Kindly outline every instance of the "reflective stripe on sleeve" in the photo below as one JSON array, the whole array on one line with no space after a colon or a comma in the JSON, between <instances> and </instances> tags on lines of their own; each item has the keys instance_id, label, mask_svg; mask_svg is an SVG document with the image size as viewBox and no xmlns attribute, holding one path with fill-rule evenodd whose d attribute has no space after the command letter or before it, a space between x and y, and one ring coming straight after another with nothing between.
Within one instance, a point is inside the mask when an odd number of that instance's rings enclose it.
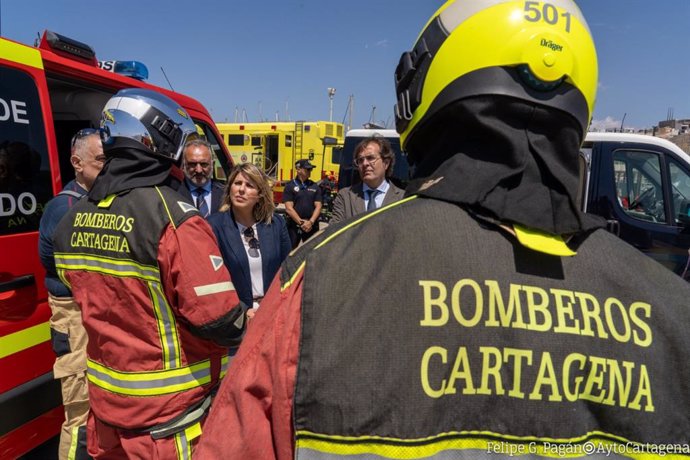
<instances>
[{"instance_id":1,"label":"reflective stripe on sleeve","mask_svg":"<svg viewBox=\"0 0 690 460\"><path fill-rule=\"evenodd\" d=\"M228 281L229 282L224 282L199 286L195 287L194 289L197 296L203 296L208 295L235 290L232 282Z\"/></svg>"}]
</instances>

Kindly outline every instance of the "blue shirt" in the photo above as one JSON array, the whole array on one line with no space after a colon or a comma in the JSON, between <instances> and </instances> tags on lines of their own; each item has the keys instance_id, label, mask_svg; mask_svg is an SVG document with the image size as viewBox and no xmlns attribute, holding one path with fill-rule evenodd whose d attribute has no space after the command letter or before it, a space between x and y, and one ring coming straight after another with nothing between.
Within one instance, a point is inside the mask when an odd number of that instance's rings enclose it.
<instances>
[{"instance_id":1,"label":"blue shirt","mask_svg":"<svg viewBox=\"0 0 690 460\"><path fill-rule=\"evenodd\" d=\"M39 230L39 244L38 249L41 262L46 271L45 286L49 293L56 297L72 297L71 291L62 283L58 277L54 259L53 236L56 228L63 217L78 200L77 198L69 195L62 194L58 194L47 203L40 221ZM73 180L66 184L63 190L69 190L83 195L88 192Z\"/></svg>"}]
</instances>

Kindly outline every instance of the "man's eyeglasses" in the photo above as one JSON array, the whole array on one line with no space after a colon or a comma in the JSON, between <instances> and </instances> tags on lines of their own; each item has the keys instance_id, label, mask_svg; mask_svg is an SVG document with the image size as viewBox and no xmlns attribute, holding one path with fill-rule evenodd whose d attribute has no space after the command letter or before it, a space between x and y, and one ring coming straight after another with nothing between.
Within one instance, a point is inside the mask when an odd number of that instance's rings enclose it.
<instances>
[{"instance_id":1,"label":"man's eyeglasses","mask_svg":"<svg viewBox=\"0 0 690 460\"><path fill-rule=\"evenodd\" d=\"M72 138L71 143L71 147L73 148L78 140L94 134L99 134L100 130L99 129L91 128L84 128L86 129L82 129L75 134Z\"/></svg>"},{"instance_id":2,"label":"man's eyeglasses","mask_svg":"<svg viewBox=\"0 0 690 460\"><path fill-rule=\"evenodd\" d=\"M363 156L355 158L354 161L355 166L361 166L365 164L365 160L369 165L374 165L376 161L380 160L381 158L380 156L370 155L366 155L368 156Z\"/></svg>"},{"instance_id":3,"label":"man's eyeglasses","mask_svg":"<svg viewBox=\"0 0 690 460\"><path fill-rule=\"evenodd\" d=\"M248 227L243 231L243 235L246 241L248 242L249 248L248 254L254 258L259 257L260 253L259 252L260 247L258 239L255 237L253 227Z\"/></svg>"}]
</instances>

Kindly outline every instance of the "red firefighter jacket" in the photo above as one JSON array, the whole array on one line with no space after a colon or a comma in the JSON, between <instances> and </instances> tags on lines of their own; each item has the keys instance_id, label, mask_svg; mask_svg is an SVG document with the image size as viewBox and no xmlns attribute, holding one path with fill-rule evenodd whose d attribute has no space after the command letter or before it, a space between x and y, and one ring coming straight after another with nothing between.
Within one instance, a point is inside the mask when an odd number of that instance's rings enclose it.
<instances>
[{"instance_id":1,"label":"red firefighter jacket","mask_svg":"<svg viewBox=\"0 0 690 460\"><path fill-rule=\"evenodd\" d=\"M166 187L144 187L113 195L98 203L82 199L62 221L56 233L56 263L60 276L70 287L81 308L89 340L87 352L90 401L94 416L111 425L127 429L139 430L169 421L199 403L219 381L227 363L227 345L237 345L242 337L244 314L210 228L204 219L174 191Z\"/></svg>"}]
</instances>

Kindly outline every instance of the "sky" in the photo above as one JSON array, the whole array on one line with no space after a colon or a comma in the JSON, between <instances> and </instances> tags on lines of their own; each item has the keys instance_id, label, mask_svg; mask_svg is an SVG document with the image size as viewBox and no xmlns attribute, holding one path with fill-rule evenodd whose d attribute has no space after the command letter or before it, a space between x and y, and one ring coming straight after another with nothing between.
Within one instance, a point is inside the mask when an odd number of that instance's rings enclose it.
<instances>
[{"instance_id":1,"label":"sky","mask_svg":"<svg viewBox=\"0 0 690 460\"><path fill-rule=\"evenodd\" d=\"M401 53L410 49L428 18L445 2L441 0L197 0L193 2L149 0L121 0L110 3L79 0L0 0L0 36L30 45L45 28L90 45L101 60L139 60L149 68L149 83L174 89L202 101L216 122L276 120L334 120L358 129L366 121L394 127L393 108L395 101L393 74ZM671 115L677 119L690 118L690 0L577 0L593 34L599 59L599 85L593 127L650 128ZM335 94L329 99L328 88L335 88Z\"/></svg>"}]
</instances>

